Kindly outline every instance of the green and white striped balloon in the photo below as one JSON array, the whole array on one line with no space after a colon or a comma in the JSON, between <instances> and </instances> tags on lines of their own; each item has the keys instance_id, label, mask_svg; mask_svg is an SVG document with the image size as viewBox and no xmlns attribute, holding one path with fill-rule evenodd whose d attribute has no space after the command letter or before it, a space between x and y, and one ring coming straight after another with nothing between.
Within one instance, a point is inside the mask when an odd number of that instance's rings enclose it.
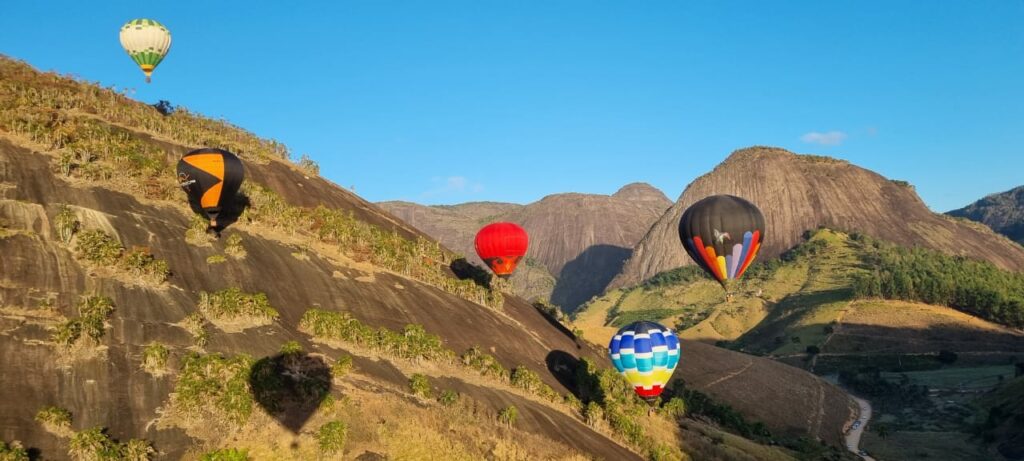
<instances>
[{"instance_id":1,"label":"green and white striped balloon","mask_svg":"<svg viewBox=\"0 0 1024 461\"><path fill-rule=\"evenodd\" d=\"M129 55L139 66L146 76L146 81L150 83L150 77L153 71L166 55L171 45L171 35L168 29L157 21L150 19L133 19L121 27L119 36L121 45Z\"/></svg>"}]
</instances>

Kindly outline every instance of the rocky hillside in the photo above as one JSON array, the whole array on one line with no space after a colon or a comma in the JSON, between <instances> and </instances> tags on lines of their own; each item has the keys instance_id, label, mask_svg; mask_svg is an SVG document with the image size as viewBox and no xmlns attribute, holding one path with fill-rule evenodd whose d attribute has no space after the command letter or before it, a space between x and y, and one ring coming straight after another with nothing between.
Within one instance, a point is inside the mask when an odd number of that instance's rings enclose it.
<instances>
[{"instance_id":1,"label":"rocky hillside","mask_svg":"<svg viewBox=\"0 0 1024 461\"><path fill-rule=\"evenodd\" d=\"M245 449L253 459L422 459L434 456L446 459L792 459L799 453L746 440L702 419L691 419L667 410L650 418L609 370L602 350L574 337L567 328L519 298L493 289L478 273L455 270L453 253L375 206L288 161L285 146L181 109L169 116L113 92L0 57L0 456L19 451L8 444L17 441L44 459L171 459L195 459L216 449ZM173 164L195 144L224 148L239 154L246 166L246 182L239 200L221 217L228 225L219 241L204 234L205 223L188 206L174 179ZM836 446L850 410L844 393L798 369L772 363L781 373L803 378L787 381L788 394L829 396L827 405L809 403L799 410L814 417L811 425L772 415L793 409L765 403L745 417L768 424L777 438L808 434ZM779 387L732 377L751 358L723 349L696 346L684 353L688 365L677 374L694 390L733 389L714 396L737 409L749 401L774 402Z\"/></svg>"},{"instance_id":2,"label":"rocky hillside","mask_svg":"<svg viewBox=\"0 0 1024 461\"><path fill-rule=\"evenodd\" d=\"M1024 185L1005 192L990 195L963 208L948 212L947 215L967 219L985 224L997 232L1004 235L1013 240L1024 245Z\"/></svg>"},{"instance_id":3,"label":"rocky hillside","mask_svg":"<svg viewBox=\"0 0 1024 461\"><path fill-rule=\"evenodd\" d=\"M847 162L826 157L795 154L779 148L755 147L736 151L714 170L691 183L679 199L653 226L634 249L632 256L610 286L614 288L637 284L660 272L691 263L679 241L677 230L679 219L687 207L704 197L716 194L733 194L748 199L761 209L766 219L768 233L760 254L760 258L772 258L799 243L806 231L824 227L860 233L906 246L920 246L991 262L1003 268L1017 270L1024 268L1024 248L986 229L931 212L906 182L888 179Z\"/></svg>"},{"instance_id":4,"label":"rocky hillside","mask_svg":"<svg viewBox=\"0 0 1024 461\"><path fill-rule=\"evenodd\" d=\"M471 261L480 263L473 248L473 238L477 229L484 224L498 220L514 221L524 227L532 237L525 271L512 279L516 292L529 298L538 297L545 298L569 311L603 291L611 279L619 272L631 249L654 221L670 206L670 201L658 190L646 184L636 183L625 186L611 196L573 193L551 195L526 206L490 203L470 203L452 206L424 206L403 202L387 202L379 204L388 211L452 248L469 256ZM538 283L545 277L538 273L538 266L553 277L553 284Z\"/></svg>"}]
</instances>

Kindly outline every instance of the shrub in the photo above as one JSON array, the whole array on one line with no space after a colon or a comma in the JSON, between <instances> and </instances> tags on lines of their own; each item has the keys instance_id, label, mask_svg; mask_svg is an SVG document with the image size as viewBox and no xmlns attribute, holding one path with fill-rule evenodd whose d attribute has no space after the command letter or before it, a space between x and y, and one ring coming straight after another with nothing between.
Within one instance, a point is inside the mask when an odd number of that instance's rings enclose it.
<instances>
[{"instance_id":1,"label":"shrub","mask_svg":"<svg viewBox=\"0 0 1024 461\"><path fill-rule=\"evenodd\" d=\"M682 398L676 397L672 397L668 402L663 405L662 409L665 415L673 419L678 419L684 417L686 414L686 403Z\"/></svg>"},{"instance_id":2,"label":"shrub","mask_svg":"<svg viewBox=\"0 0 1024 461\"><path fill-rule=\"evenodd\" d=\"M66 244L70 244L73 237L80 227L80 223L75 213L66 205L61 205L60 210L55 219L54 224L55 230L60 241Z\"/></svg>"},{"instance_id":3,"label":"shrub","mask_svg":"<svg viewBox=\"0 0 1024 461\"><path fill-rule=\"evenodd\" d=\"M412 375L409 381L410 388L414 395L426 398L430 397L432 390L427 376L418 373Z\"/></svg>"},{"instance_id":4,"label":"shrub","mask_svg":"<svg viewBox=\"0 0 1024 461\"><path fill-rule=\"evenodd\" d=\"M48 406L39 410L35 416L35 420L40 423L49 428L60 429L69 429L72 421L72 414L66 409L54 406Z\"/></svg>"},{"instance_id":5,"label":"shrub","mask_svg":"<svg viewBox=\"0 0 1024 461\"><path fill-rule=\"evenodd\" d=\"M324 453L332 454L341 452L344 448L346 441L348 431L348 427L344 422L338 421L331 421L321 426L314 436L317 440L320 451Z\"/></svg>"},{"instance_id":6,"label":"shrub","mask_svg":"<svg viewBox=\"0 0 1024 461\"><path fill-rule=\"evenodd\" d=\"M584 407L583 416L586 423L593 427L598 425L600 421L602 421L604 417L604 412L602 407L598 403L591 401Z\"/></svg>"},{"instance_id":7,"label":"shrub","mask_svg":"<svg viewBox=\"0 0 1024 461\"><path fill-rule=\"evenodd\" d=\"M226 449L220 449L208 452L201 456L200 461L249 461L248 450L232 448L228 448Z\"/></svg>"},{"instance_id":8,"label":"shrub","mask_svg":"<svg viewBox=\"0 0 1024 461\"><path fill-rule=\"evenodd\" d=\"M166 261L157 259L150 253L148 249L140 247L136 247L122 255L121 265L130 273L153 283L159 284L165 281L170 273L168 265Z\"/></svg>"},{"instance_id":9,"label":"shrub","mask_svg":"<svg viewBox=\"0 0 1024 461\"><path fill-rule=\"evenodd\" d=\"M218 354L203 355L190 354L184 359L175 389L173 403L186 414L201 417L208 414L221 418L239 425L246 424L252 412L254 401L248 381L254 362L252 358L244 354L226 358Z\"/></svg>"},{"instance_id":10,"label":"shrub","mask_svg":"<svg viewBox=\"0 0 1024 461\"><path fill-rule=\"evenodd\" d=\"M79 303L78 308L82 332L98 343L105 334L105 323L107 319L114 310L113 302L110 298L103 296L90 296L82 299Z\"/></svg>"},{"instance_id":11,"label":"shrub","mask_svg":"<svg viewBox=\"0 0 1024 461\"><path fill-rule=\"evenodd\" d=\"M462 363L467 366L479 372L481 375L495 377L504 380L509 376L509 372L500 364L495 357L485 353L478 347L474 347L467 350L461 357Z\"/></svg>"},{"instance_id":12,"label":"shrub","mask_svg":"<svg viewBox=\"0 0 1024 461\"><path fill-rule=\"evenodd\" d=\"M186 230L185 235L185 241L189 244L196 246L209 246L211 242L215 240L213 236L209 233L210 226L208 220L198 214L194 214L190 219L189 226Z\"/></svg>"},{"instance_id":13,"label":"shrub","mask_svg":"<svg viewBox=\"0 0 1024 461\"><path fill-rule=\"evenodd\" d=\"M215 254L210 256L206 258L206 262L209 264L217 264L224 263L228 260L227 259L224 255Z\"/></svg>"},{"instance_id":14,"label":"shrub","mask_svg":"<svg viewBox=\"0 0 1024 461\"><path fill-rule=\"evenodd\" d=\"M113 440L105 433L105 429L101 427L96 427L77 433L72 438L69 444L69 454L72 459L78 461L147 461L155 452L148 442L136 439L132 439L125 443L119 443Z\"/></svg>"},{"instance_id":15,"label":"shrub","mask_svg":"<svg viewBox=\"0 0 1024 461\"><path fill-rule=\"evenodd\" d=\"M559 397L558 393L548 385L542 381L538 374L522 365L513 369L510 377L510 381L512 385L553 401Z\"/></svg>"},{"instance_id":16,"label":"shrub","mask_svg":"<svg viewBox=\"0 0 1024 461\"><path fill-rule=\"evenodd\" d=\"M279 352L284 355L300 355L305 351L299 342L293 340L287 342L282 345Z\"/></svg>"},{"instance_id":17,"label":"shrub","mask_svg":"<svg viewBox=\"0 0 1024 461\"><path fill-rule=\"evenodd\" d=\"M237 233L234 233L227 237L224 251L228 255L238 259L246 257L247 253L242 243L242 239L241 235Z\"/></svg>"},{"instance_id":18,"label":"shrub","mask_svg":"<svg viewBox=\"0 0 1024 461\"><path fill-rule=\"evenodd\" d=\"M163 371L166 367L169 356L169 349L165 346L157 342L153 342L143 349L143 368L148 371L153 372L158 372Z\"/></svg>"},{"instance_id":19,"label":"shrub","mask_svg":"<svg viewBox=\"0 0 1024 461\"><path fill-rule=\"evenodd\" d=\"M123 252L123 248L118 241L101 230L87 230L80 234L76 242L76 255L99 266L117 266Z\"/></svg>"},{"instance_id":20,"label":"shrub","mask_svg":"<svg viewBox=\"0 0 1024 461\"><path fill-rule=\"evenodd\" d=\"M399 358L414 359L447 360L453 355L451 351L444 347L439 336L428 334L421 325L408 323L401 334L382 327L374 329L358 321L346 313L332 312L314 308L306 311L299 323L301 330L319 338L346 341L376 350Z\"/></svg>"},{"instance_id":21,"label":"shrub","mask_svg":"<svg viewBox=\"0 0 1024 461\"><path fill-rule=\"evenodd\" d=\"M0 461L29 461L30 459L28 451L18 442L13 442L9 444L3 441L0 441Z\"/></svg>"},{"instance_id":22,"label":"shrub","mask_svg":"<svg viewBox=\"0 0 1024 461\"><path fill-rule=\"evenodd\" d=\"M454 405L458 401L459 397L458 393L452 390L445 390L441 392L438 398L438 402L445 406L449 407Z\"/></svg>"},{"instance_id":23,"label":"shrub","mask_svg":"<svg viewBox=\"0 0 1024 461\"><path fill-rule=\"evenodd\" d=\"M353 360L352 356L348 355L341 355L337 360L332 366L331 369L332 376L339 378L345 376L351 369L353 365Z\"/></svg>"},{"instance_id":24,"label":"shrub","mask_svg":"<svg viewBox=\"0 0 1024 461\"><path fill-rule=\"evenodd\" d=\"M303 154L300 159L297 163L300 169L311 175L319 175L319 167L318 163L311 159L307 154Z\"/></svg>"},{"instance_id":25,"label":"shrub","mask_svg":"<svg viewBox=\"0 0 1024 461\"><path fill-rule=\"evenodd\" d=\"M612 409L606 412L610 424L613 430L626 439L630 443L637 446L641 445L645 438L644 428L632 417L619 409Z\"/></svg>"},{"instance_id":26,"label":"shrub","mask_svg":"<svg viewBox=\"0 0 1024 461\"><path fill-rule=\"evenodd\" d=\"M231 319L244 317L266 319L276 319L279 315L277 311L270 306L267 296L263 293L246 293L237 288L230 288L211 293L201 291L198 308L206 317L217 319Z\"/></svg>"},{"instance_id":27,"label":"shrub","mask_svg":"<svg viewBox=\"0 0 1024 461\"><path fill-rule=\"evenodd\" d=\"M52 336L53 341L59 345L66 347L69 347L76 343L80 337L82 332L82 325L80 320L76 318L74 319L70 319L57 327Z\"/></svg>"},{"instance_id":28,"label":"shrub","mask_svg":"<svg viewBox=\"0 0 1024 461\"><path fill-rule=\"evenodd\" d=\"M204 347L208 342L209 336L205 327L206 321L199 312L195 312L186 316L183 322L184 327L194 338L197 347Z\"/></svg>"},{"instance_id":29,"label":"shrub","mask_svg":"<svg viewBox=\"0 0 1024 461\"><path fill-rule=\"evenodd\" d=\"M498 414L498 420L503 424L510 426L514 425L518 417L518 409L514 406L509 406L500 410Z\"/></svg>"}]
</instances>

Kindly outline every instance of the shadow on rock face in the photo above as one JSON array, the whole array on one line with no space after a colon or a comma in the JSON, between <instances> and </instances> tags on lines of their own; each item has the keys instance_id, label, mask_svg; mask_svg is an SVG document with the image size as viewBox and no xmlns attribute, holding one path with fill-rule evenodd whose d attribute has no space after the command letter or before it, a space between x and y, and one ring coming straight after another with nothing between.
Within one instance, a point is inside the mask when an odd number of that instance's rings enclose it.
<instances>
[{"instance_id":1,"label":"shadow on rock face","mask_svg":"<svg viewBox=\"0 0 1024 461\"><path fill-rule=\"evenodd\" d=\"M460 258L455 260L450 264L449 268L456 277L461 280L471 279L478 285L485 288L490 288L492 278L492 274L488 270L475 265L464 258Z\"/></svg>"},{"instance_id":2,"label":"shadow on rock face","mask_svg":"<svg viewBox=\"0 0 1024 461\"><path fill-rule=\"evenodd\" d=\"M546 357L545 362L548 370L559 382L563 387L571 392L577 397L579 397L579 392L576 380L576 373L581 361L573 355L561 350L552 350Z\"/></svg>"},{"instance_id":3,"label":"shadow on rock face","mask_svg":"<svg viewBox=\"0 0 1024 461\"><path fill-rule=\"evenodd\" d=\"M322 358L300 353L278 355L261 359L253 366L249 377L249 381L255 401L281 424L293 433L298 433L330 392L331 384L331 376L329 367Z\"/></svg>"}]
</instances>

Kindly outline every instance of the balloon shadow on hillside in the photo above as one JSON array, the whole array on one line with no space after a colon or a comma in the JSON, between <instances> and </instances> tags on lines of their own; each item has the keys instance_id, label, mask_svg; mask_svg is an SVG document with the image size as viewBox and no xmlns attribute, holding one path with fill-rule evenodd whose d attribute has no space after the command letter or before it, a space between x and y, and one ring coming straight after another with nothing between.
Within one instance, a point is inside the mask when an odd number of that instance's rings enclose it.
<instances>
[{"instance_id":1,"label":"balloon shadow on hillside","mask_svg":"<svg viewBox=\"0 0 1024 461\"><path fill-rule=\"evenodd\" d=\"M561 306L565 312L572 312L595 296L602 294L610 282L621 270L625 262L633 254L631 249L611 245L602 244L589 247L577 257L563 266L551 296L552 303Z\"/></svg>"},{"instance_id":2,"label":"balloon shadow on hillside","mask_svg":"<svg viewBox=\"0 0 1024 461\"><path fill-rule=\"evenodd\" d=\"M250 371L249 382L254 399L265 411L291 432L297 434L319 407L322 401L329 395L331 386L331 376L329 367L322 358L302 353L285 353L261 359L254 364Z\"/></svg>"},{"instance_id":3,"label":"balloon shadow on hillside","mask_svg":"<svg viewBox=\"0 0 1024 461\"><path fill-rule=\"evenodd\" d=\"M546 357L545 362L548 370L558 381L563 387L579 399L580 394L576 377L578 367L580 366L580 360L575 356L567 352L560 350L552 350Z\"/></svg>"},{"instance_id":4,"label":"balloon shadow on hillside","mask_svg":"<svg viewBox=\"0 0 1024 461\"><path fill-rule=\"evenodd\" d=\"M217 226L208 228L208 232L214 233L218 238L222 231L235 223L244 212L251 204L249 197L242 192L238 192L233 199L223 208L217 217ZM208 216L196 198L188 194L188 199L189 205L192 211L205 218Z\"/></svg>"},{"instance_id":5,"label":"balloon shadow on hillside","mask_svg":"<svg viewBox=\"0 0 1024 461\"><path fill-rule=\"evenodd\" d=\"M464 258L460 258L453 261L449 266L452 273L460 280L471 280L479 286L489 289L491 288L491 281L493 276L489 271L471 263Z\"/></svg>"}]
</instances>

